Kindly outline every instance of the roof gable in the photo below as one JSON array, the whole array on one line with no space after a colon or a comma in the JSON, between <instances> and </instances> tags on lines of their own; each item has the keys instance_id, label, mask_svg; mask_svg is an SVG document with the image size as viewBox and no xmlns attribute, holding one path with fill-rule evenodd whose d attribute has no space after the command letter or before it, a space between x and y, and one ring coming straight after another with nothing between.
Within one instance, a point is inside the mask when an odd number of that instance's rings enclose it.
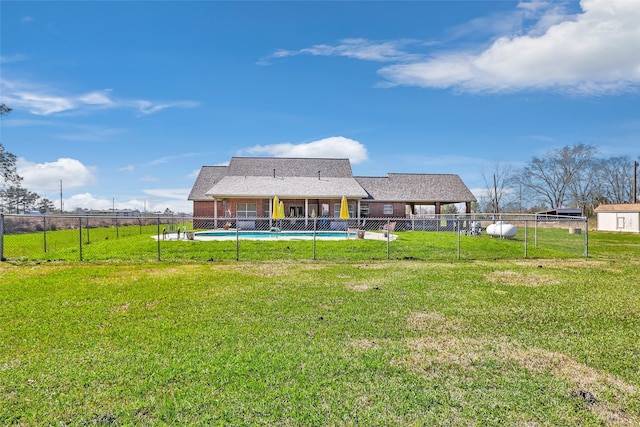
<instances>
[{"instance_id":1,"label":"roof gable","mask_svg":"<svg viewBox=\"0 0 640 427\"><path fill-rule=\"evenodd\" d=\"M203 166L201 169L189 195L187 200L211 200L205 193L216 183L225 176L226 172L227 166Z\"/></svg>"}]
</instances>

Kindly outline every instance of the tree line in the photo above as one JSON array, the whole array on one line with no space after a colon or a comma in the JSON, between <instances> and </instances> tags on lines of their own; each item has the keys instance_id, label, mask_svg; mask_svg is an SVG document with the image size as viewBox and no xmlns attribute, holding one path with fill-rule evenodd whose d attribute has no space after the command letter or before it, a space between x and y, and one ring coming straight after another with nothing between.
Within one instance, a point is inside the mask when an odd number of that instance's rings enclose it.
<instances>
[{"instance_id":1,"label":"tree line","mask_svg":"<svg viewBox=\"0 0 640 427\"><path fill-rule=\"evenodd\" d=\"M36 210L42 213L53 211L55 208L53 202L47 198L42 197L36 193L29 190L21 186L22 177L17 174L16 167L16 156L6 150L2 143L0 143L0 212L5 212L14 213L34 211ZM0 118L10 113L12 109L4 104L0 104Z\"/></svg>"},{"instance_id":2,"label":"tree line","mask_svg":"<svg viewBox=\"0 0 640 427\"><path fill-rule=\"evenodd\" d=\"M491 175L483 173L488 196L481 200L481 209L489 212L512 211L522 211L533 212L561 208L581 208L586 215L592 215L594 209L601 204L618 204L633 203L637 201L636 176L638 161L626 156L598 157L598 147L588 144L577 144L547 151L542 157L535 156L521 168L515 168L509 164L496 163L493 167Z\"/></svg>"}]
</instances>

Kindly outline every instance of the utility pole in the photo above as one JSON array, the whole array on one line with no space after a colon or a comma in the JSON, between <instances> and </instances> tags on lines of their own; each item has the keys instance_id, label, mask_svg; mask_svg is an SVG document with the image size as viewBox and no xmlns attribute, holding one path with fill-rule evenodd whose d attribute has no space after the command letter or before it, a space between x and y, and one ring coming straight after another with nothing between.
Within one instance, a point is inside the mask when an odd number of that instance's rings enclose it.
<instances>
[{"instance_id":1,"label":"utility pole","mask_svg":"<svg viewBox=\"0 0 640 427\"><path fill-rule=\"evenodd\" d=\"M499 212L498 202L497 187L497 183L496 176L495 174L493 175L494 181L494 186L495 204L495 213L498 214Z\"/></svg>"},{"instance_id":2,"label":"utility pole","mask_svg":"<svg viewBox=\"0 0 640 427\"><path fill-rule=\"evenodd\" d=\"M62 215L63 209L63 193L62 178L60 181L60 212Z\"/></svg>"},{"instance_id":3,"label":"utility pole","mask_svg":"<svg viewBox=\"0 0 640 427\"><path fill-rule=\"evenodd\" d=\"M634 176L633 195L633 203L636 204L637 202L637 170L639 165L638 161L635 161L634 164Z\"/></svg>"}]
</instances>

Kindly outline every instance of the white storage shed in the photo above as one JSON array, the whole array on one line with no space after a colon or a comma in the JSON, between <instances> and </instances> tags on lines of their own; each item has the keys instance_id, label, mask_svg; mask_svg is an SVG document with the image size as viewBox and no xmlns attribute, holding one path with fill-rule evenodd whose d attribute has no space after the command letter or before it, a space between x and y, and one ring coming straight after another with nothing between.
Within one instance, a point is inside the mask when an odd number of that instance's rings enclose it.
<instances>
[{"instance_id":1,"label":"white storage shed","mask_svg":"<svg viewBox=\"0 0 640 427\"><path fill-rule=\"evenodd\" d=\"M610 231L627 232L640 233L640 203L634 204L610 204L598 206L595 210L597 217L597 231Z\"/></svg>"}]
</instances>

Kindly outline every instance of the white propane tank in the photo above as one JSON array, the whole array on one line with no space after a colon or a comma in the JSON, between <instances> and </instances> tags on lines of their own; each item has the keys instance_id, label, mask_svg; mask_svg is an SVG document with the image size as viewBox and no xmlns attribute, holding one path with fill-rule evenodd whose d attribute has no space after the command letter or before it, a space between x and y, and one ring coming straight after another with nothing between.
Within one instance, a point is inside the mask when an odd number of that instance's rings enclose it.
<instances>
[{"instance_id":1,"label":"white propane tank","mask_svg":"<svg viewBox=\"0 0 640 427\"><path fill-rule=\"evenodd\" d=\"M512 238L516 235L516 226L514 225L505 223L501 221L499 221L486 227L486 233L491 236L495 237Z\"/></svg>"}]
</instances>

